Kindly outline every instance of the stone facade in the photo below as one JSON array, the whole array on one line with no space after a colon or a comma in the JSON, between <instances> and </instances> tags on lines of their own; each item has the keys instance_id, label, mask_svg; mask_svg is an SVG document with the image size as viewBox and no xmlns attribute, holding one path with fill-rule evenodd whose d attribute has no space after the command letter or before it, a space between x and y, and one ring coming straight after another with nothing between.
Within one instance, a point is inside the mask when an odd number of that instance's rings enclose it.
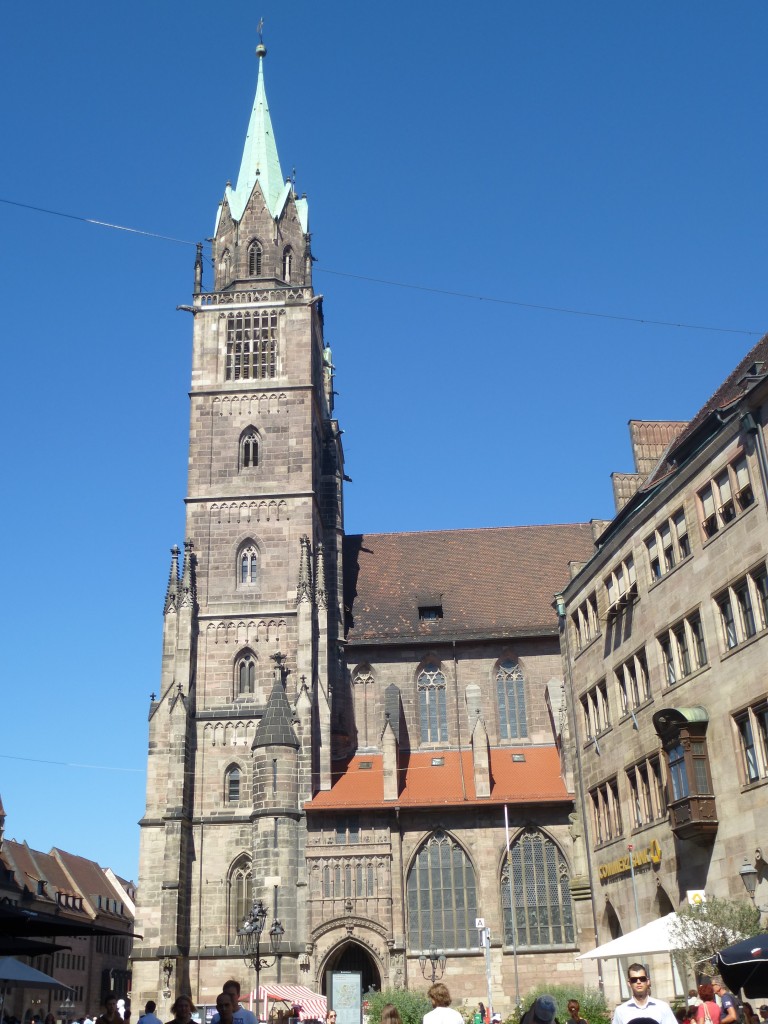
<instances>
[{"instance_id":1,"label":"stone facade","mask_svg":"<svg viewBox=\"0 0 768 1024\"><path fill-rule=\"evenodd\" d=\"M597 933L601 943L671 911L696 893L747 900L739 870L746 861L759 869L757 905L768 906L768 879L759 847L768 826L768 690L764 669L768 640L768 535L765 444L768 387L764 371L768 342L762 340L690 424L632 424L632 438L637 457L637 484L631 496L617 492L617 517L600 535L594 556L571 580L560 603L565 672L571 696L572 728L583 783L579 805L593 872ZM654 958L654 991L663 997L687 992L685 980L671 976L668 958ZM616 962L605 963L607 994L620 997ZM627 858L633 847L636 865L634 888Z\"/></svg>"},{"instance_id":2,"label":"stone facade","mask_svg":"<svg viewBox=\"0 0 768 1024\"><path fill-rule=\"evenodd\" d=\"M230 975L248 992L256 979L240 956L236 934L254 899L263 899L286 931L280 957L261 977L324 990L328 969L361 969L365 985L425 987L419 958L434 945L447 953L446 977L459 1002L486 999L484 956L474 918L483 916L490 930L494 996L501 1010L512 1006L516 969L521 993L555 974L577 982L581 973L573 954L594 938L583 854L572 847L573 768L559 753L568 746L559 640L551 596L567 580L567 562L589 558L593 536L590 524L415 535L344 537L342 435L333 412L333 359L323 340L323 299L313 292L306 201L281 179L261 74L240 178L221 203L213 245L214 289L202 291L202 258L196 263L186 540L183 553L174 548L165 602L161 683L150 707L147 803L141 826L140 879L133 967L134 1002L157 999L161 1018L181 991L210 1004ZM425 910L429 878L438 879L439 901ZM509 922L515 914L522 929L514 954ZM513 851L516 858L512 882L504 874ZM509 857L504 809L509 808Z\"/></svg>"}]
</instances>

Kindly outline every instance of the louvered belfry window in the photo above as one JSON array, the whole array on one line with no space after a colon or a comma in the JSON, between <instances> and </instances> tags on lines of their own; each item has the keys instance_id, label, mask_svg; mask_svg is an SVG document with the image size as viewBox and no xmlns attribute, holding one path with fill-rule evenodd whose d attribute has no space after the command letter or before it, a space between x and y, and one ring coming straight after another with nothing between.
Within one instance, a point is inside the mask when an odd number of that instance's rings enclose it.
<instances>
[{"instance_id":1,"label":"louvered belfry window","mask_svg":"<svg viewBox=\"0 0 768 1024\"><path fill-rule=\"evenodd\" d=\"M227 314L226 380L257 380L274 378L277 373L277 333L278 315L276 310L262 309Z\"/></svg>"},{"instance_id":2,"label":"louvered belfry window","mask_svg":"<svg viewBox=\"0 0 768 1024\"><path fill-rule=\"evenodd\" d=\"M460 845L444 832L439 830L434 833L421 848L410 870L407 881L408 926L409 946L412 950L426 950L432 948L448 950L477 948L478 941L475 923L477 909L475 877L471 862Z\"/></svg>"},{"instance_id":3,"label":"louvered belfry window","mask_svg":"<svg viewBox=\"0 0 768 1024\"><path fill-rule=\"evenodd\" d=\"M574 927L568 868L564 857L554 842L536 828L528 828L510 845L509 857L502 873L502 897L505 939L505 944L512 945L514 940L518 948L537 948L574 944Z\"/></svg>"}]
</instances>

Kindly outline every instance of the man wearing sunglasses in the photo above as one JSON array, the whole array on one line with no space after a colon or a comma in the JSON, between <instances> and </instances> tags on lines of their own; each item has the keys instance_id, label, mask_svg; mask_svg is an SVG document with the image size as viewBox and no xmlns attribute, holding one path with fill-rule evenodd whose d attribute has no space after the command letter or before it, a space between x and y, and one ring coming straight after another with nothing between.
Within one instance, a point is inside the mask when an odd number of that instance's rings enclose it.
<instances>
[{"instance_id":1,"label":"man wearing sunglasses","mask_svg":"<svg viewBox=\"0 0 768 1024\"><path fill-rule=\"evenodd\" d=\"M612 1024L628 1024L632 1022L648 1024L677 1024L675 1015L667 1003L650 995L650 980L646 969L642 964L634 963L628 967L628 977L631 993L630 998L615 1009Z\"/></svg>"}]
</instances>

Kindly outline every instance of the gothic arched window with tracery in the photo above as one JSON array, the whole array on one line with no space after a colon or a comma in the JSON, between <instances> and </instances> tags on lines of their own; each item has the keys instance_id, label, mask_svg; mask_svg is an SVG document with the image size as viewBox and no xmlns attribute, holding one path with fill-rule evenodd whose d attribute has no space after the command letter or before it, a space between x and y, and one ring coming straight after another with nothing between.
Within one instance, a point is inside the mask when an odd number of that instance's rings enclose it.
<instances>
[{"instance_id":1,"label":"gothic arched window with tracery","mask_svg":"<svg viewBox=\"0 0 768 1024\"><path fill-rule=\"evenodd\" d=\"M478 943L475 922L477 908L475 876L472 865L463 848L444 831L438 830L421 847L410 869L407 880L408 942L411 950L426 950L430 948L449 950L476 948Z\"/></svg>"},{"instance_id":2,"label":"gothic arched window with tracery","mask_svg":"<svg viewBox=\"0 0 768 1024\"><path fill-rule=\"evenodd\" d=\"M243 854L233 865L228 876L228 911L227 915L228 927L228 944L237 944L237 932L242 926L249 913L251 906L251 860Z\"/></svg>"},{"instance_id":3,"label":"gothic arched window with tracery","mask_svg":"<svg viewBox=\"0 0 768 1024\"><path fill-rule=\"evenodd\" d=\"M236 765L231 765L225 773L225 802L229 804L235 804L239 803L241 794L241 773L240 768Z\"/></svg>"},{"instance_id":4,"label":"gothic arched window with tracery","mask_svg":"<svg viewBox=\"0 0 768 1024\"><path fill-rule=\"evenodd\" d=\"M252 585L258 582L258 552L254 545L250 545L241 550L239 557L238 575L239 583L244 586Z\"/></svg>"},{"instance_id":5,"label":"gothic arched window with tracery","mask_svg":"<svg viewBox=\"0 0 768 1024\"><path fill-rule=\"evenodd\" d=\"M253 240L248 247L248 277L260 277L262 274L262 255L263 253L261 243L257 240Z\"/></svg>"},{"instance_id":6,"label":"gothic arched window with tracery","mask_svg":"<svg viewBox=\"0 0 768 1024\"><path fill-rule=\"evenodd\" d=\"M420 717L421 743L446 742L448 737L447 722L446 680L438 664L429 662L419 673L417 683Z\"/></svg>"},{"instance_id":7,"label":"gothic arched window with tracery","mask_svg":"<svg viewBox=\"0 0 768 1024\"><path fill-rule=\"evenodd\" d=\"M373 742L374 737L369 734L369 725L373 726L374 674L369 664L357 667L352 675L353 702L358 746L367 747Z\"/></svg>"},{"instance_id":8,"label":"gothic arched window with tracery","mask_svg":"<svg viewBox=\"0 0 768 1024\"><path fill-rule=\"evenodd\" d=\"M235 665L235 687L236 695L248 695L255 693L256 669L256 659L254 654L249 649L240 654Z\"/></svg>"},{"instance_id":9,"label":"gothic arched window with tracery","mask_svg":"<svg viewBox=\"0 0 768 1024\"><path fill-rule=\"evenodd\" d=\"M242 434L240 442L240 469L251 468L258 466L259 462L259 435L255 428L250 428Z\"/></svg>"},{"instance_id":10,"label":"gothic arched window with tracery","mask_svg":"<svg viewBox=\"0 0 768 1024\"><path fill-rule=\"evenodd\" d=\"M524 676L517 662L507 658L498 665L496 677L500 728L500 739L524 738L528 736L525 695L525 683Z\"/></svg>"},{"instance_id":11,"label":"gothic arched window with tracery","mask_svg":"<svg viewBox=\"0 0 768 1024\"><path fill-rule=\"evenodd\" d=\"M538 828L526 828L510 845L509 855L502 871L501 886L505 944L519 948L543 948L574 945L575 937L569 871L565 858L557 845Z\"/></svg>"}]
</instances>

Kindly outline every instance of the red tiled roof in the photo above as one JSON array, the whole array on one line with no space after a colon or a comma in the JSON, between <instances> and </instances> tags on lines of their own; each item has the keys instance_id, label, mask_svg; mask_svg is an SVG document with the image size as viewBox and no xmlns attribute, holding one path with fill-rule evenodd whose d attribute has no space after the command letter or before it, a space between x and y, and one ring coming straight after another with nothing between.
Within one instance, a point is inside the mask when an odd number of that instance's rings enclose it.
<instances>
[{"instance_id":1,"label":"red tiled roof","mask_svg":"<svg viewBox=\"0 0 768 1024\"><path fill-rule=\"evenodd\" d=\"M379 754L355 756L335 774L331 790L320 792L305 806L309 810L352 808L419 807L498 803L546 803L569 802L571 798L561 777L559 754L554 746L531 746L522 748L491 749L491 792L489 798L478 798L475 793L471 751L424 752L412 753L400 763L401 792L397 801L385 801L383 797L383 756ZM513 762L513 754L524 755L525 762ZM434 758L443 758L444 765L432 766ZM371 769L360 769L361 762L371 763Z\"/></svg>"},{"instance_id":2,"label":"red tiled roof","mask_svg":"<svg viewBox=\"0 0 768 1024\"><path fill-rule=\"evenodd\" d=\"M499 528L345 536L344 541L344 599L347 612L347 639L351 642L396 642L408 640L556 633L556 619L551 606L554 594L569 582L568 562L586 562L594 552L591 525L584 523ZM442 619L419 621L419 606L442 605Z\"/></svg>"}]
</instances>

